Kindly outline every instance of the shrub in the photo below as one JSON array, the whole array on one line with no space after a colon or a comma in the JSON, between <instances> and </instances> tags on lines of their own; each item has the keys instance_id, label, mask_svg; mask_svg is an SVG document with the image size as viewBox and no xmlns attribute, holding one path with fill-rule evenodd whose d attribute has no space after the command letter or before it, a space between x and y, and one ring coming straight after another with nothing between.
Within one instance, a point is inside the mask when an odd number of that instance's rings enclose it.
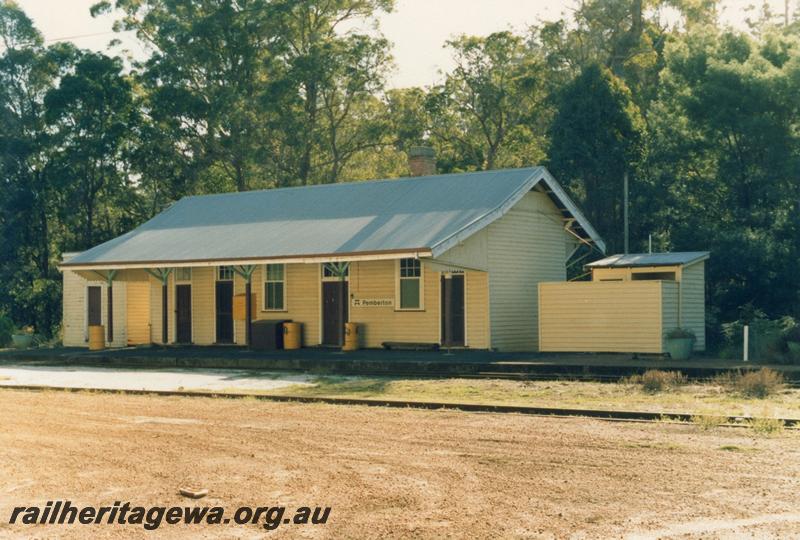
<instances>
[{"instance_id":1,"label":"shrub","mask_svg":"<svg viewBox=\"0 0 800 540\"><path fill-rule=\"evenodd\" d=\"M688 338L692 339L696 339L696 335L692 330L683 328L674 328L667 333L666 338L669 339L684 339Z\"/></svg>"},{"instance_id":2,"label":"shrub","mask_svg":"<svg viewBox=\"0 0 800 540\"><path fill-rule=\"evenodd\" d=\"M646 372L640 375L635 375L628 378L628 382L632 384L641 384L642 390L648 393L655 393L674 388L685 383L687 377L678 371L647 370Z\"/></svg>"},{"instance_id":3,"label":"shrub","mask_svg":"<svg viewBox=\"0 0 800 540\"><path fill-rule=\"evenodd\" d=\"M736 389L745 396L763 399L781 390L785 383L785 379L782 374L773 370L767 368L763 368L757 371L750 371L743 373L739 373L734 379L734 385Z\"/></svg>"},{"instance_id":4,"label":"shrub","mask_svg":"<svg viewBox=\"0 0 800 540\"><path fill-rule=\"evenodd\" d=\"M786 354L789 361L793 363L800 363L800 325L796 324L785 331L783 337L787 350Z\"/></svg>"},{"instance_id":5,"label":"shrub","mask_svg":"<svg viewBox=\"0 0 800 540\"><path fill-rule=\"evenodd\" d=\"M722 331L725 342L722 355L731 358L741 358L743 342L743 327L749 324L749 355L752 360L759 361L773 361L780 362L787 360L786 338L785 333L798 324L792 317L786 316L776 319L769 319L761 310L743 309L743 314L739 320L723 324Z\"/></svg>"},{"instance_id":6,"label":"shrub","mask_svg":"<svg viewBox=\"0 0 800 540\"><path fill-rule=\"evenodd\" d=\"M785 425L783 419L775 418L762 417L760 418L753 418L748 423L749 427L753 430L755 434L767 436L779 434L783 432Z\"/></svg>"},{"instance_id":7,"label":"shrub","mask_svg":"<svg viewBox=\"0 0 800 540\"><path fill-rule=\"evenodd\" d=\"M727 418L725 416L711 415L696 415L691 417L691 422L702 430L706 431L711 430L723 425L727 422Z\"/></svg>"},{"instance_id":8,"label":"shrub","mask_svg":"<svg viewBox=\"0 0 800 540\"><path fill-rule=\"evenodd\" d=\"M795 325L785 331L784 335L784 339L788 342L800 342L800 325Z\"/></svg>"},{"instance_id":9,"label":"shrub","mask_svg":"<svg viewBox=\"0 0 800 540\"><path fill-rule=\"evenodd\" d=\"M4 312L0 312L0 348L7 346L11 340L11 337L14 331L15 327L12 320Z\"/></svg>"}]
</instances>

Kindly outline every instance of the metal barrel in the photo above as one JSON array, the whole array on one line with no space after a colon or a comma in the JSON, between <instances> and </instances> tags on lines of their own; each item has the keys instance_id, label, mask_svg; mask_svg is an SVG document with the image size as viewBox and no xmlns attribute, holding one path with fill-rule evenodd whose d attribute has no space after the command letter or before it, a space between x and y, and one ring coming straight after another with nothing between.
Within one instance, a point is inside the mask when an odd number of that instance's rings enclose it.
<instances>
[{"instance_id":1,"label":"metal barrel","mask_svg":"<svg viewBox=\"0 0 800 540\"><path fill-rule=\"evenodd\" d=\"M283 342L284 349L290 350L301 349L301 324L294 322L287 322L283 324L284 339Z\"/></svg>"}]
</instances>

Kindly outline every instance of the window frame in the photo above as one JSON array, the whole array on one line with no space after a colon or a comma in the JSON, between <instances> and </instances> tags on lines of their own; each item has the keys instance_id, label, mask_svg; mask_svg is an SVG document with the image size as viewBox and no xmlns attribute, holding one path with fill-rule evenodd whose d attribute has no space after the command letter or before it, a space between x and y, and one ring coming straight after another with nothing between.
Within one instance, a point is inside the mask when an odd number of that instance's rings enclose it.
<instances>
[{"instance_id":1,"label":"window frame","mask_svg":"<svg viewBox=\"0 0 800 540\"><path fill-rule=\"evenodd\" d=\"M192 283L192 267L176 267L173 272L175 277L175 283ZM183 271L188 271L188 278L181 278L179 274Z\"/></svg>"},{"instance_id":2,"label":"window frame","mask_svg":"<svg viewBox=\"0 0 800 540\"><path fill-rule=\"evenodd\" d=\"M216 281L234 281L236 273L232 265L222 265L217 267L216 276ZM230 269L230 277L222 277L223 269Z\"/></svg>"},{"instance_id":3,"label":"window frame","mask_svg":"<svg viewBox=\"0 0 800 540\"><path fill-rule=\"evenodd\" d=\"M262 294L263 298L261 307L263 312L284 312L288 311L287 279L287 265L284 263L269 263L262 266L263 277L262 280ZM267 305L267 287L268 283L283 283L283 289L282 308L269 308ZM282 266L282 280L272 280L268 279L268 266Z\"/></svg>"},{"instance_id":4,"label":"window frame","mask_svg":"<svg viewBox=\"0 0 800 540\"><path fill-rule=\"evenodd\" d=\"M673 271L658 271L654 272L650 271L632 271L630 279L632 281L671 281L673 282L677 281L677 272Z\"/></svg>"},{"instance_id":5,"label":"window frame","mask_svg":"<svg viewBox=\"0 0 800 540\"><path fill-rule=\"evenodd\" d=\"M397 259L395 265L395 295L396 299L395 306L395 311L410 312L414 312L425 311L424 264L420 259L414 258L405 258L403 259ZM402 280L416 280L419 285L419 303L417 307L402 307L401 284ZM419 266L419 276L402 276L402 260L412 260L417 262Z\"/></svg>"}]
</instances>

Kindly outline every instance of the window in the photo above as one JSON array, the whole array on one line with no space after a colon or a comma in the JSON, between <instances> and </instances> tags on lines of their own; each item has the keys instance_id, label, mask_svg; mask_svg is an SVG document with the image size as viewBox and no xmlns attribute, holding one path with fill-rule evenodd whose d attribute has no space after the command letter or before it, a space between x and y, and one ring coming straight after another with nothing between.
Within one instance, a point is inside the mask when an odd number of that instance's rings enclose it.
<instances>
[{"instance_id":1,"label":"window","mask_svg":"<svg viewBox=\"0 0 800 540\"><path fill-rule=\"evenodd\" d=\"M229 266L220 266L218 269L218 280L223 281L228 281L233 280L234 276L234 272L233 267Z\"/></svg>"},{"instance_id":2,"label":"window","mask_svg":"<svg viewBox=\"0 0 800 540\"><path fill-rule=\"evenodd\" d=\"M176 281L191 281L191 268L187 267L180 267L175 269L175 277Z\"/></svg>"},{"instance_id":3,"label":"window","mask_svg":"<svg viewBox=\"0 0 800 540\"><path fill-rule=\"evenodd\" d=\"M640 272L636 273L633 273L631 277L632 280L663 280L674 281L676 277L675 272Z\"/></svg>"},{"instance_id":4,"label":"window","mask_svg":"<svg viewBox=\"0 0 800 540\"><path fill-rule=\"evenodd\" d=\"M349 276L349 263L343 262L345 263L327 263L323 264L323 278L334 278L341 279L343 273L344 278Z\"/></svg>"},{"instance_id":5,"label":"window","mask_svg":"<svg viewBox=\"0 0 800 540\"><path fill-rule=\"evenodd\" d=\"M273 310L278 311L285 310L285 296L286 292L285 281L285 264L265 264L264 297L264 310Z\"/></svg>"},{"instance_id":6,"label":"window","mask_svg":"<svg viewBox=\"0 0 800 540\"><path fill-rule=\"evenodd\" d=\"M406 310L422 309L422 280L421 263L418 259L410 258L399 260L399 309Z\"/></svg>"}]
</instances>

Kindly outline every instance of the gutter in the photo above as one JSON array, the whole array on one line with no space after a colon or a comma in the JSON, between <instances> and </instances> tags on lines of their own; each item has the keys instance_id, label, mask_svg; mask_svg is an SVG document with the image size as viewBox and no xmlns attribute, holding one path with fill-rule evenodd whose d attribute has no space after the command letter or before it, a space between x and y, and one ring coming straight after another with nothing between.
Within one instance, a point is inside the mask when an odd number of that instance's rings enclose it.
<instances>
[{"instance_id":1,"label":"gutter","mask_svg":"<svg viewBox=\"0 0 800 540\"><path fill-rule=\"evenodd\" d=\"M361 252L330 254L314 254L298 256L270 257L253 258L255 257L220 259L175 260L130 261L88 263L76 263L64 262L58 266L59 270L87 271L111 269L119 270L126 269L142 269L158 267L201 267L247 265L252 265L272 263L293 263L308 264L330 262L349 262L373 260L390 260L406 258L424 258L432 256L432 250L428 248L415 248L410 250L391 250L368 252Z\"/></svg>"}]
</instances>

